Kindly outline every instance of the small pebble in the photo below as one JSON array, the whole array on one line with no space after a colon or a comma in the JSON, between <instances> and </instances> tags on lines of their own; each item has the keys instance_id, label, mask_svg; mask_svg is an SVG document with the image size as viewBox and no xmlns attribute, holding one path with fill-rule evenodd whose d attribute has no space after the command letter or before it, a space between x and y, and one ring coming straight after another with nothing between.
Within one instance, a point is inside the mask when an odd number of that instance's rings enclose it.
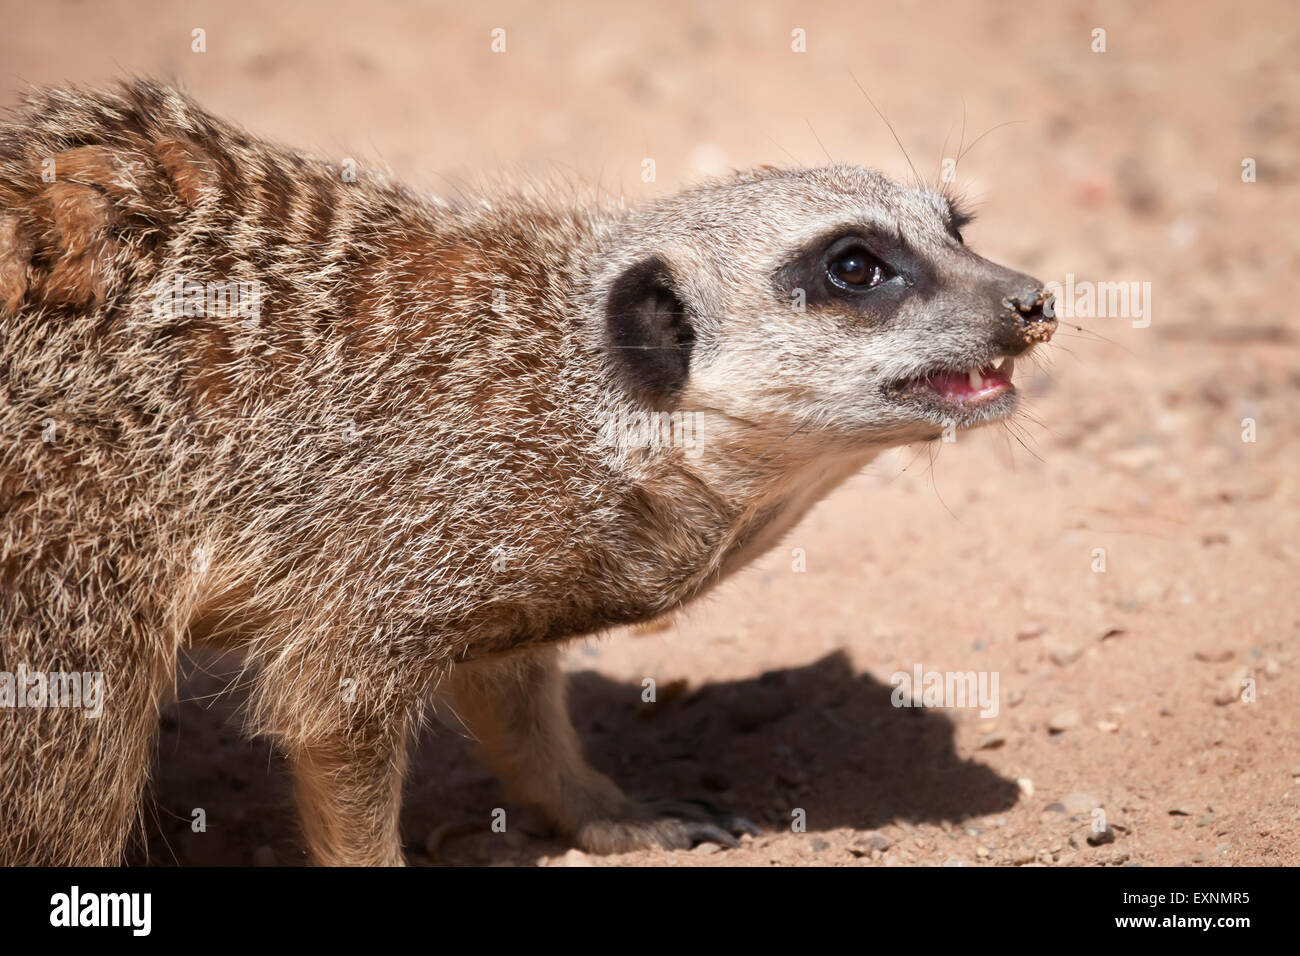
<instances>
[{"instance_id":1,"label":"small pebble","mask_svg":"<svg viewBox=\"0 0 1300 956\"><path fill-rule=\"evenodd\" d=\"M1066 666L1077 660L1083 652L1083 648L1076 645L1066 644L1054 646L1048 653L1052 661L1059 666Z\"/></svg>"},{"instance_id":2,"label":"small pebble","mask_svg":"<svg viewBox=\"0 0 1300 956\"><path fill-rule=\"evenodd\" d=\"M854 843L856 845L865 847L872 851L876 851L883 852L889 849L892 844L890 840L879 833L872 832L870 833L862 834L855 838Z\"/></svg>"},{"instance_id":3,"label":"small pebble","mask_svg":"<svg viewBox=\"0 0 1300 956\"><path fill-rule=\"evenodd\" d=\"M1048 729L1051 734L1060 734L1076 727L1080 724L1080 717L1076 711L1071 710L1061 712L1052 717L1048 724Z\"/></svg>"},{"instance_id":4,"label":"small pebble","mask_svg":"<svg viewBox=\"0 0 1300 956\"><path fill-rule=\"evenodd\" d=\"M1101 831L1094 831L1089 834L1086 841L1090 846L1099 846L1114 843L1116 838L1115 830L1107 824Z\"/></svg>"},{"instance_id":5,"label":"small pebble","mask_svg":"<svg viewBox=\"0 0 1300 956\"><path fill-rule=\"evenodd\" d=\"M1214 697L1215 704L1222 706L1231 704L1240 700L1244 689L1243 684L1249 674L1248 668L1241 667L1235 671L1221 683Z\"/></svg>"}]
</instances>

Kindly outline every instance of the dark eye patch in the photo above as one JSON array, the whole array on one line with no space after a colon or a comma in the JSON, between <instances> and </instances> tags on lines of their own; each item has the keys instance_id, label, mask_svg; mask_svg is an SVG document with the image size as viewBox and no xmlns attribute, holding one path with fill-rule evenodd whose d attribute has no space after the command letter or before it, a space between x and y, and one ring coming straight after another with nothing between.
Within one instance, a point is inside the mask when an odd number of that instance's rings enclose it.
<instances>
[{"instance_id":1,"label":"dark eye patch","mask_svg":"<svg viewBox=\"0 0 1300 956\"><path fill-rule=\"evenodd\" d=\"M794 309L801 300L805 308L834 307L856 313L865 321L882 322L908 294L918 293L928 299L937 285L935 270L899 233L872 226L842 228L822 235L794 252L771 276L772 285L785 305ZM878 262L883 268L880 282L858 284L835 280L836 268L845 250L860 249L869 256L868 263Z\"/></svg>"}]
</instances>

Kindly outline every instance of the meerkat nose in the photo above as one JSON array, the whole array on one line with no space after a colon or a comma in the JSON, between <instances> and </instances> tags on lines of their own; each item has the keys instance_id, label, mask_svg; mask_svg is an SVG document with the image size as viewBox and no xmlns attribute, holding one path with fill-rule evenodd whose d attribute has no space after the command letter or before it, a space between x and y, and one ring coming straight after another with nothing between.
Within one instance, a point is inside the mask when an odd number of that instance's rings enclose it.
<instances>
[{"instance_id":1,"label":"meerkat nose","mask_svg":"<svg viewBox=\"0 0 1300 956\"><path fill-rule=\"evenodd\" d=\"M1036 294L1015 294L1003 299L1001 303L1019 317L1019 328L1021 337L1026 346L1049 341L1057 327L1057 322L1054 315L1055 303L1054 296L1044 287L1038 290Z\"/></svg>"}]
</instances>

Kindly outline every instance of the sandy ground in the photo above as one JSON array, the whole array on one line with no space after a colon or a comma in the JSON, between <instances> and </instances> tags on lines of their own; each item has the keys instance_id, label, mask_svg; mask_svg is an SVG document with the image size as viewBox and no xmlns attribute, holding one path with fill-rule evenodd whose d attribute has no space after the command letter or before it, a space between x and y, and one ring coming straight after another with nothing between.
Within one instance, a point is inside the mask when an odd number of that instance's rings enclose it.
<instances>
[{"instance_id":1,"label":"sandy ground","mask_svg":"<svg viewBox=\"0 0 1300 956\"><path fill-rule=\"evenodd\" d=\"M437 193L518 174L599 185L635 201L732 166L854 160L905 178L909 164L852 79L887 113L924 178L990 128L957 168L956 184L981 210L966 240L985 256L1052 280L1150 282L1149 319L1079 318L1023 376L1024 414L1012 425L886 455L821 505L781 546L685 616L656 631L577 641L571 650L572 712L594 762L635 794L705 796L753 819L765 832L739 847L594 858L571 852L510 804L449 720L425 732L408 783L404 827L411 863L428 863L427 837L439 832L438 862L681 865L1152 865L1300 864L1300 605L1299 332L1284 295L1299 267L1300 17L1278 3L874 3L744 6L668 3L629 7L482 2L456 9L417 4L3 2L0 101L12 104L24 82L103 82L131 72L178 80L213 108L265 135L331 155L385 163L413 184ZM215 865L302 861L282 760L261 743L242 740L229 663L197 661L165 720L139 861ZM891 706L891 674L925 670L999 675L999 712ZM506 834L486 830L493 807L508 809ZM1113 842L1089 845L1094 818L1109 825ZM192 808L206 809L208 832L189 831ZM506 28L507 52L490 52L492 28ZM658 682L658 704L641 703L644 678ZM1090 51L1094 27L1106 30L1106 53ZM206 53L191 52L193 28L205 29ZM791 51L793 29L806 30L806 53ZM1255 159L1256 182L1241 181L1244 158ZM656 182L641 181L645 157L655 160Z\"/></svg>"}]
</instances>

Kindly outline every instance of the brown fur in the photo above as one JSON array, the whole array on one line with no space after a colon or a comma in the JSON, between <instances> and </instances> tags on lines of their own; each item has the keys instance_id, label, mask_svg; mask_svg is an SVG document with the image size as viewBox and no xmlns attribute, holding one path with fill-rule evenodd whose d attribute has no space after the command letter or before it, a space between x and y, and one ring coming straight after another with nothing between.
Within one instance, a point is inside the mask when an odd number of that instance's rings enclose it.
<instances>
[{"instance_id":1,"label":"brown fur","mask_svg":"<svg viewBox=\"0 0 1300 956\"><path fill-rule=\"evenodd\" d=\"M258 141L169 89L138 82L113 93L35 92L0 134L0 666L103 672L108 695L101 719L53 708L0 712L0 863L115 863L131 831L150 762L154 729L183 648L200 643L240 649L250 662L252 731L270 734L292 760L307 842L321 863L401 863L397 824L406 746L429 688L440 685L510 787L591 850L690 844L689 827L630 802L611 781L587 767L564 706L555 641L670 612L746 561L884 445L934 435L934 425L909 420L857 442L791 427L780 395L762 415L722 404L704 369L685 391L716 427L709 455L695 463L679 451L609 450L601 423L637 404L614 374L598 316L608 278L681 214L671 203L636 226L621 209L530 190L449 206L363 170L349 183L338 166ZM864 172L831 169L815 180L767 170L725 186L715 232L696 240L684 225L677 252L699 245L699 274L713 275L730 242L778 242L775 229L732 230L727 214L769 183L795 222L803 189L865 196L899 214L932 206ZM154 295L177 280L262 282L267 292L257 318L157 313ZM810 400L799 414L825 421L825 409ZM758 377L768 350L753 347L749 355ZM941 231L916 238L942 252ZM54 159L55 181L41 179L43 159Z\"/></svg>"}]
</instances>

